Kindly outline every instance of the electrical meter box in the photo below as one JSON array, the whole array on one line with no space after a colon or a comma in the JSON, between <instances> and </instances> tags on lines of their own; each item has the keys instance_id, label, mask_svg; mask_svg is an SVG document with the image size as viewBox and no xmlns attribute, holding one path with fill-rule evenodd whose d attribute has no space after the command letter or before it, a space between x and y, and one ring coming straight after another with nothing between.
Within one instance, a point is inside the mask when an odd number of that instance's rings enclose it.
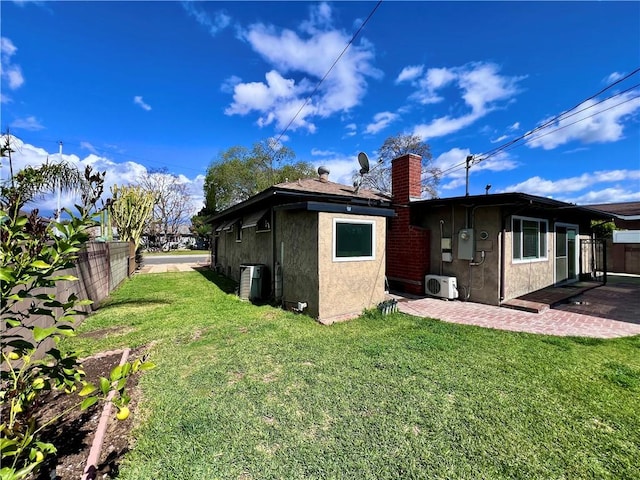
<instances>
[{"instance_id":1,"label":"electrical meter box","mask_svg":"<svg viewBox=\"0 0 640 480\"><path fill-rule=\"evenodd\" d=\"M473 260L474 256L474 233L473 229L460 229L458 236L458 259L463 260Z\"/></svg>"}]
</instances>

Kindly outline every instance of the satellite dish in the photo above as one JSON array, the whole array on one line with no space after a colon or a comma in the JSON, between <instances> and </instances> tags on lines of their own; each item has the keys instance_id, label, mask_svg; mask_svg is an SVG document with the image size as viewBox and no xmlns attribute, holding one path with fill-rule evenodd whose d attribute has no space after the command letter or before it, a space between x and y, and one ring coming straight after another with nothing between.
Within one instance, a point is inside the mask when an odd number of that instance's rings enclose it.
<instances>
[{"instance_id":1,"label":"satellite dish","mask_svg":"<svg viewBox=\"0 0 640 480\"><path fill-rule=\"evenodd\" d=\"M367 154L361 151L358 155L358 160L361 167L360 173L361 175L369 172L370 167L369 166L369 160Z\"/></svg>"}]
</instances>

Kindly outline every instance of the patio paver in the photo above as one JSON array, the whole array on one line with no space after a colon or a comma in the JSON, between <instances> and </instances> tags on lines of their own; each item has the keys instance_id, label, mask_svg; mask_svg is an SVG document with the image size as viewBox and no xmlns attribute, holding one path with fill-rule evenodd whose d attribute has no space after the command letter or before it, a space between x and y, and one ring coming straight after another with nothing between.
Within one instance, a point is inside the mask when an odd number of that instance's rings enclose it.
<instances>
[{"instance_id":1,"label":"patio paver","mask_svg":"<svg viewBox=\"0 0 640 480\"><path fill-rule=\"evenodd\" d=\"M438 319L443 321L512 331L561 336L577 336L597 338L612 338L636 335L640 335L640 287L636 285L607 285L586 291L570 302L547 309L539 313L535 313L463 301L448 301L432 297L409 300L401 300L397 308L402 312L416 316Z\"/></svg>"}]
</instances>

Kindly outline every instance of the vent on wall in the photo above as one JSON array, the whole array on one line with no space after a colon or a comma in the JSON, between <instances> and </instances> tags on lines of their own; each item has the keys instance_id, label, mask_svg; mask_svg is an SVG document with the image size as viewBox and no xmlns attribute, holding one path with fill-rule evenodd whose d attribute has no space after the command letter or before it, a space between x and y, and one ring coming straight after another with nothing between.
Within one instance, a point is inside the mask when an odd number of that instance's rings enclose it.
<instances>
[{"instance_id":1,"label":"vent on wall","mask_svg":"<svg viewBox=\"0 0 640 480\"><path fill-rule=\"evenodd\" d=\"M458 298L457 282L456 277L433 275L427 275L425 278L425 292L426 294L442 298L451 299Z\"/></svg>"}]
</instances>

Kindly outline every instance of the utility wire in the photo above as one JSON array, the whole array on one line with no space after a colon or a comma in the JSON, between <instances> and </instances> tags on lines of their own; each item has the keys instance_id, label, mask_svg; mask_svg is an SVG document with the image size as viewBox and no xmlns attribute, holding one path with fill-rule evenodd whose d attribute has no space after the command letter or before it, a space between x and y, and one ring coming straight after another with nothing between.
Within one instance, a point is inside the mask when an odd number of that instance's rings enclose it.
<instances>
[{"instance_id":1,"label":"utility wire","mask_svg":"<svg viewBox=\"0 0 640 480\"><path fill-rule=\"evenodd\" d=\"M536 132L541 130L556 122L560 122L607 101L630 91L640 86L640 84L637 84L622 91L616 93L591 105L579 110L574 110L588 101L593 99L596 96L591 96L572 108L560 114L530 131L527 132L521 136L514 139L499 147L493 149L480 155L483 160L498 153L511 145L531 135ZM606 90L602 90L601 93Z\"/></svg>"},{"instance_id":2,"label":"utility wire","mask_svg":"<svg viewBox=\"0 0 640 480\"><path fill-rule=\"evenodd\" d=\"M313 96L317 93L321 85L331 72L339 61L356 39L365 26L372 17L383 1L379 0L367 17L363 22L342 51L338 56L324 75L319 81L312 92L307 97L302 105L296 113L291 119L276 139L275 144L277 145L286 132L310 101Z\"/></svg>"},{"instance_id":3,"label":"utility wire","mask_svg":"<svg viewBox=\"0 0 640 480\"><path fill-rule=\"evenodd\" d=\"M563 129L581 122L622 105L638 98L640 98L640 95L637 95L594 113L588 116L562 126L528 139L524 142L516 145L512 145L500 151L508 151L521 146L526 145L538 139L556 132ZM441 174L454 172L466 168L466 161L455 165L441 172ZM494 154L481 158L474 163L474 165L485 160Z\"/></svg>"},{"instance_id":4,"label":"utility wire","mask_svg":"<svg viewBox=\"0 0 640 480\"><path fill-rule=\"evenodd\" d=\"M117 156L129 160L136 160L142 162L146 165L150 165L152 169L154 165L159 165L171 167L179 167L184 170L189 170L195 172L202 172L202 169L186 167L182 164L179 165L166 162L162 162L157 160L152 160L123 153L115 152L101 153L96 150L95 152L89 150L89 152L100 156L107 159L110 157ZM29 142L37 141L43 143L54 143L59 146L59 140L54 140L50 139L29 137ZM87 148L81 144L65 141L64 146L74 146L80 148ZM24 141L23 137L16 137L23 141ZM53 155L58 155L58 152L50 154Z\"/></svg>"},{"instance_id":5,"label":"utility wire","mask_svg":"<svg viewBox=\"0 0 640 480\"><path fill-rule=\"evenodd\" d=\"M586 102L594 98L634 75L640 72L640 66L633 71L608 85L596 93L584 99L569 109L559 114L535 128L516 138L500 146L479 155L478 158L474 158L471 165L475 165L503 151L512 149L518 146L525 145L538 138L548 135L566 127L580 122L635 99L637 96L628 99L624 101L564 126L552 130L543 134L530 139L519 145L514 145L527 137L543 129L548 127L554 123L569 118L598 105L630 91L640 86L640 83L608 97L578 111L573 111ZM442 175L466 168L466 160L439 172Z\"/></svg>"}]
</instances>

